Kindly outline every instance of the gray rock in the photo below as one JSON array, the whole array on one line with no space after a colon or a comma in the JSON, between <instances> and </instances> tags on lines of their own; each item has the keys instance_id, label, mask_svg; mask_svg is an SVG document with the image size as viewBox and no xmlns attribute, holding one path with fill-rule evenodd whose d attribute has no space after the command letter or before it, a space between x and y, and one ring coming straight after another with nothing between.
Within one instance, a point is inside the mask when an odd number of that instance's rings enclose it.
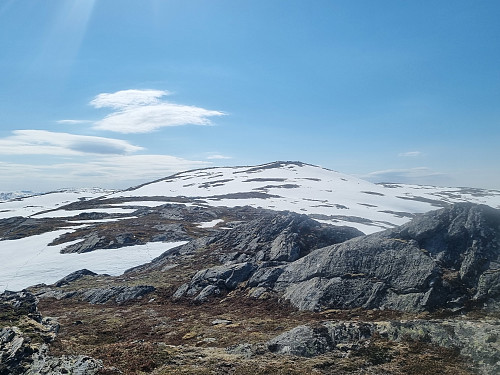
<instances>
[{"instance_id":1,"label":"gray rock","mask_svg":"<svg viewBox=\"0 0 500 375\"><path fill-rule=\"evenodd\" d=\"M212 325L227 325L232 324L232 322L231 320L223 319L216 319L211 322Z\"/></svg>"},{"instance_id":2,"label":"gray rock","mask_svg":"<svg viewBox=\"0 0 500 375\"><path fill-rule=\"evenodd\" d=\"M337 227L321 224L303 215L292 213L277 213L264 211L262 217L236 226L232 230L223 232L203 241L199 240L193 241L177 250L178 253L185 252L194 253L204 248L214 249L215 253L220 254L219 259L225 264L200 271L194 275L188 286L183 285L174 293L174 299L183 296L194 296L202 290L205 297L208 291L214 292L224 290L233 290L241 283L249 280L249 285L267 288L271 288L283 271L282 266L304 256L317 248L362 235L357 229L346 227ZM218 287L205 289L209 284Z\"/></svg>"},{"instance_id":3,"label":"gray rock","mask_svg":"<svg viewBox=\"0 0 500 375\"><path fill-rule=\"evenodd\" d=\"M40 299L54 298L55 299L59 300L74 297L77 293L77 291L67 291L48 287L37 291L36 293L36 297Z\"/></svg>"},{"instance_id":4,"label":"gray rock","mask_svg":"<svg viewBox=\"0 0 500 375\"><path fill-rule=\"evenodd\" d=\"M283 272L284 266L266 267L265 265L261 265L252 275L248 282L248 287L257 287L257 286L265 288L269 288L273 287L276 281Z\"/></svg>"},{"instance_id":5,"label":"gray rock","mask_svg":"<svg viewBox=\"0 0 500 375\"><path fill-rule=\"evenodd\" d=\"M101 288L96 288L77 293L77 297L92 304L101 304L113 300L117 303L123 303L132 300L139 299L155 290L155 288L151 286L134 286L130 287L126 286L117 286L119 287Z\"/></svg>"},{"instance_id":6,"label":"gray rock","mask_svg":"<svg viewBox=\"0 0 500 375\"><path fill-rule=\"evenodd\" d=\"M227 290L233 290L241 282L247 280L249 276L253 271L255 266L250 263L240 263L238 264L224 265L202 270L196 273L189 284L181 286L174 295L175 299L184 295L191 296L201 292L197 299L199 301L204 301L209 295L213 294L220 293L220 289Z\"/></svg>"},{"instance_id":7,"label":"gray rock","mask_svg":"<svg viewBox=\"0 0 500 375\"><path fill-rule=\"evenodd\" d=\"M246 254L249 261L280 261L291 262L307 254L315 249L336 243L342 242L348 239L363 235L363 233L353 228L347 227L337 227L321 224L304 215L292 213L273 213L262 214L262 217L237 226L230 231L224 232L215 237L211 244L222 254L233 253Z\"/></svg>"},{"instance_id":8,"label":"gray rock","mask_svg":"<svg viewBox=\"0 0 500 375\"><path fill-rule=\"evenodd\" d=\"M197 302L203 302L207 301L210 296L217 295L221 293L220 288L214 285L207 285L207 286L203 288L195 298L194 301Z\"/></svg>"},{"instance_id":9,"label":"gray rock","mask_svg":"<svg viewBox=\"0 0 500 375\"><path fill-rule=\"evenodd\" d=\"M97 275L97 274L87 269L81 269L70 274L61 279L54 284L56 287L60 287L68 284L85 276L93 276Z\"/></svg>"},{"instance_id":10,"label":"gray rock","mask_svg":"<svg viewBox=\"0 0 500 375\"><path fill-rule=\"evenodd\" d=\"M42 318L37 308L37 300L35 296L31 293L26 291L14 292L6 291L0 295L0 310L4 312L10 311L16 315L25 315L30 318L40 323Z\"/></svg>"},{"instance_id":11,"label":"gray rock","mask_svg":"<svg viewBox=\"0 0 500 375\"><path fill-rule=\"evenodd\" d=\"M69 374L80 375L93 375L98 374L103 367L102 361L93 358L88 356L78 355L56 357L50 356L46 354L47 348L43 348L43 350L33 356L33 361L29 367L25 374L30 375L65 375Z\"/></svg>"},{"instance_id":12,"label":"gray rock","mask_svg":"<svg viewBox=\"0 0 500 375\"><path fill-rule=\"evenodd\" d=\"M426 214L401 227L363 237L359 237L342 243L316 250L283 268L280 276L275 280L274 290L281 294L299 309L318 310L329 308L347 309L357 307L391 309L409 311L433 310L439 308L458 309L472 303L489 303L495 306L500 297L500 212L487 206L467 204L458 204L452 207ZM251 285L268 287L264 280L259 279Z\"/></svg>"},{"instance_id":13,"label":"gray rock","mask_svg":"<svg viewBox=\"0 0 500 375\"><path fill-rule=\"evenodd\" d=\"M278 336L267 343L268 349L272 352L283 354L311 357L331 351L337 348L339 344L349 344L358 346L363 342L372 337L373 333L375 327L371 324L358 322L344 322L336 323L327 322L313 326L305 325L299 326Z\"/></svg>"},{"instance_id":14,"label":"gray rock","mask_svg":"<svg viewBox=\"0 0 500 375\"><path fill-rule=\"evenodd\" d=\"M99 236L97 232L93 232L88 235L81 241L75 244L68 246L60 251L63 253L83 253L87 252L92 251L97 248L102 240L104 240L104 237Z\"/></svg>"}]
</instances>

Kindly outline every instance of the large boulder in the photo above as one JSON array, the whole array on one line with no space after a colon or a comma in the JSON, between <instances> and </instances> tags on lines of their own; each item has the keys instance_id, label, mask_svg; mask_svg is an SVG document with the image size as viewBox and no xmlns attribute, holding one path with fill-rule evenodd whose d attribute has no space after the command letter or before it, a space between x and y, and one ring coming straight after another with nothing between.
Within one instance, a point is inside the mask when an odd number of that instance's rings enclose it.
<instances>
[{"instance_id":1,"label":"large boulder","mask_svg":"<svg viewBox=\"0 0 500 375\"><path fill-rule=\"evenodd\" d=\"M464 203L425 214L400 227L320 249L284 267L274 286L275 290L300 309L316 311L331 308L347 309L357 307L391 309L409 311L433 310L439 308L459 309L474 303L485 303L495 306L500 298L500 211L487 206Z\"/></svg>"}]
</instances>

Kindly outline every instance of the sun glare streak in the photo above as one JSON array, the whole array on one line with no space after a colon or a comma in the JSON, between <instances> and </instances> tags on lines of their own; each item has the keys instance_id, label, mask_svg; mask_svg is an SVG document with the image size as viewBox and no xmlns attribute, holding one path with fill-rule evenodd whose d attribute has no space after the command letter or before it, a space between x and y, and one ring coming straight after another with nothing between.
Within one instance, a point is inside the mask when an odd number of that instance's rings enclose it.
<instances>
[{"instance_id":1,"label":"sun glare streak","mask_svg":"<svg viewBox=\"0 0 500 375\"><path fill-rule=\"evenodd\" d=\"M55 22L44 43L36 59L34 59L31 69L36 70L46 66L50 63L57 71L57 76L64 80L68 75L77 56L86 33L88 25L96 0L76 0L72 1L64 2L55 18Z\"/></svg>"}]
</instances>

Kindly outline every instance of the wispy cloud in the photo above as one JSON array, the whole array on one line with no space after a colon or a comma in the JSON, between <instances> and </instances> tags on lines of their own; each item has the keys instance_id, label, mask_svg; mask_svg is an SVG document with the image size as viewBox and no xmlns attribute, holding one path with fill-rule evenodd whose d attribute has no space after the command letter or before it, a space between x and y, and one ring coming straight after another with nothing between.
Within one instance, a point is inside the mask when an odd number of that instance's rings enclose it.
<instances>
[{"instance_id":1,"label":"wispy cloud","mask_svg":"<svg viewBox=\"0 0 500 375\"><path fill-rule=\"evenodd\" d=\"M93 154L126 154L135 152L144 149L141 147L133 145L126 141L118 139L91 136L87 136L39 130L15 130L12 136L0 139L0 154L9 155L52 155L63 156Z\"/></svg>"},{"instance_id":2,"label":"wispy cloud","mask_svg":"<svg viewBox=\"0 0 500 375\"><path fill-rule=\"evenodd\" d=\"M210 162L192 160L166 155L119 155L115 156L102 156L86 158L80 162L74 162L50 164L44 164L0 163L0 172L1 190L16 190L22 188L34 189L38 191L46 191L66 187L82 187L97 186L111 188L125 188L185 170L209 166ZM32 181L36 181L35 186Z\"/></svg>"},{"instance_id":3,"label":"wispy cloud","mask_svg":"<svg viewBox=\"0 0 500 375\"><path fill-rule=\"evenodd\" d=\"M96 108L110 108L115 111L93 124L95 129L112 131L123 133L148 133L163 127L189 125L211 125L210 117L219 116L224 116L223 112L192 106L171 103L161 99L170 94L168 91L154 90L124 90L113 93L104 93L98 95L89 103Z\"/></svg>"},{"instance_id":4,"label":"wispy cloud","mask_svg":"<svg viewBox=\"0 0 500 375\"><path fill-rule=\"evenodd\" d=\"M412 151L408 152L400 153L397 155L400 157L417 157L422 156L422 152L418 151Z\"/></svg>"},{"instance_id":5,"label":"wispy cloud","mask_svg":"<svg viewBox=\"0 0 500 375\"><path fill-rule=\"evenodd\" d=\"M62 120L58 120L57 123L62 124L67 124L71 125L84 124L92 123L92 121L88 120L79 120L69 119L66 119Z\"/></svg>"},{"instance_id":6,"label":"wispy cloud","mask_svg":"<svg viewBox=\"0 0 500 375\"><path fill-rule=\"evenodd\" d=\"M219 160L228 159L232 159L232 157L231 156L227 156L219 154L215 154L207 156L207 159L212 160Z\"/></svg>"},{"instance_id":7,"label":"wispy cloud","mask_svg":"<svg viewBox=\"0 0 500 375\"><path fill-rule=\"evenodd\" d=\"M367 180L373 182L387 182L398 183L417 184L440 185L448 184L452 181L448 174L434 171L427 167L416 167L418 168L402 169L390 169L372 172L362 177Z\"/></svg>"}]
</instances>

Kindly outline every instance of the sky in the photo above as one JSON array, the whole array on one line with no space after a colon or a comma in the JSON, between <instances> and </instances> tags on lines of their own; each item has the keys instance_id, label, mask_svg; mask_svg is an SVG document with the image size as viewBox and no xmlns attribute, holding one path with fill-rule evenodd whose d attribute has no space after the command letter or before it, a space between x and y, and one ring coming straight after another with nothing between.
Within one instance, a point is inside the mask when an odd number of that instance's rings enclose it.
<instances>
[{"instance_id":1,"label":"sky","mask_svg":"<svg viewBox=\"0 0 500 375\"><path fill-rule=\"evenodd\" d=\"M395 182L500 189L500 1L300 0L0 0L0 191L22 190L43 191L72 187L126 188L188 169L218 166L254 165L279 160L303 161L376 182Z\"/></svg>"}]
</instances>

